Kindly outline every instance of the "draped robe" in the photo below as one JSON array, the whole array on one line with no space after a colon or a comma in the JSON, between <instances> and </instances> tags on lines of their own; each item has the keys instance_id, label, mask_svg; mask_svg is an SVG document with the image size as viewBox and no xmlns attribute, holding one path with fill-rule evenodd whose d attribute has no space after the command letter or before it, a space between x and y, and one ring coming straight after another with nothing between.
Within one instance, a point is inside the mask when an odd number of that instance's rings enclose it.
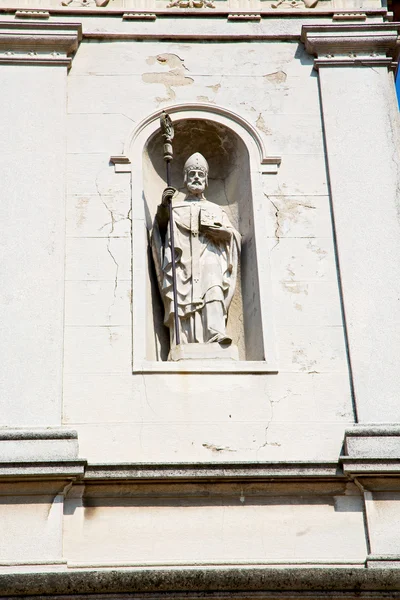
<instances>
[{"instance_id":1,"label":"draped robe","mask_svg":"<svg viewBox=\"0 0 400 600\"><path fill-rule=\"evenodd\" d=\"M235 290L237 275L238 259L240 251L241 237L231 224L227 215L221 207L204 199L196 201L191 200L173 201L172 207L174 230L178 316L182 343L231 342L225 331L228 309ZM164 303L165 313L164 324L170 328L171 343L174 343L174 315L175 311L173 295L172 258L169 226L159 210L155 219L152 235L152 248L159 286ZM207 235L204 223L213 225L214 236ZM225 230L218 239L218 225L222 225Z\"/></svg>"}]
</instances>

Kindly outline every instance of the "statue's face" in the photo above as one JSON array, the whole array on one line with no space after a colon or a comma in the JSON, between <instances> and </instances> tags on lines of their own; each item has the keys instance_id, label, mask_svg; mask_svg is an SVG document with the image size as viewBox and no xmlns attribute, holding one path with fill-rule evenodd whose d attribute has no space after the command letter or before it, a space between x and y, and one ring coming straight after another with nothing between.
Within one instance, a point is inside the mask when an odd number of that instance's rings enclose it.
<instances>
[{"instance_id":1,"label":"statue's face","mask_svg":"<svg viewBox=\"0 0 400 600\"><path fill-rule=\"evenodd\" d=\"M203 193L206 187L206 180L207 176L202 170L194 169L188 169L187 176L187 188L191 193L195 195L199 195Z\"/></svg>"}]
</instances>

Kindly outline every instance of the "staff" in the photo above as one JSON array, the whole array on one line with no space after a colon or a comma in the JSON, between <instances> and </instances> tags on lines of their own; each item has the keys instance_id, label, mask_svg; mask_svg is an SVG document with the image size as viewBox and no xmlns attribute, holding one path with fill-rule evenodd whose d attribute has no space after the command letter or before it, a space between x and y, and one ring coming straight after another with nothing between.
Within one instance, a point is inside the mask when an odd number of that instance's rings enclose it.
<instances>
[{"instance_id":1,"label":"staff","mask_svg":"<svg viewBox=\"0 0 400 600\"><path fill-rule=\"evenodd\" d=\"M170 187L171 183L171 166L170 164L173 158L173 153L172 142L174 135L174 130L170 116L163 110L160 117L160 122L162 133L164 140L163 150L164 152L164 159L166 163L166 168L167 186ZM170 238L172 261L172 283L173 291L174 313L175 339L176 346L180 344L180 336L178 318L178 308L177 295L176 274L175 251L172 205L172 197L169 202L169 218Z\"/></svg>"}]
</instances>

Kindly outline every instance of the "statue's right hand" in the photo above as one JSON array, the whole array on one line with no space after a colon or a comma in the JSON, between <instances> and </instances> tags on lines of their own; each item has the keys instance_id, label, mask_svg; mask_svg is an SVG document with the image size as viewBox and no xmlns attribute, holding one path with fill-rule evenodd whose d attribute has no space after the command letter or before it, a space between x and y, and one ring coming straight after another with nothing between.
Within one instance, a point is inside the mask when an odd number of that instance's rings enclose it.
<instances>
[{"instance_id":1,"label":"statue's right hand","mask_svg":"<svg viewBox=\"0 0 400 600\"><path fill-rule=\"evenodd\" d=\"M173 197L176 192L176 189L171 186L165 188L162 195L162 205L166 207L167 207L171 204L172 200Z\"/></svg>"}]
</instances>

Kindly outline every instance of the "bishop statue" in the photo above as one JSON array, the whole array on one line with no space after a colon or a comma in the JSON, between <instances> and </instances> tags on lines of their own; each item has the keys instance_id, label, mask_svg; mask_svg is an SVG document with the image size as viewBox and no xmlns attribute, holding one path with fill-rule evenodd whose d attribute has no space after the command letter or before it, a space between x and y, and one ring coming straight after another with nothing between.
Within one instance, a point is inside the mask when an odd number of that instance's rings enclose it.
<instances>
[{"instance_id":1,"label":"bishop statue","mask_svg":"<svg viewBox=\"0 0 400 600\"><path fill-rule=\"evenodd\" d=\"M186 197L182 200L175 198L176 190L170 186L165 189L154 222L152 237L152 248L159 286L165 309L164 324L169 328L171 348L175 346L174 318L177 314L181 344L211 344L218 343L224 346L230 345L232 341L226 331L226 325L229 307L235 291L241 242L241 236L232 225L225 211L219 206L207 200L204 195L208 182L209 167L205 158L197 152L188 158L184 166L184 180L187 190ZM169 205L171 201L174 236L176 275L177 307L174 306L171 241L168 225L169 219Z\"/></svg>"}]
</instances>

